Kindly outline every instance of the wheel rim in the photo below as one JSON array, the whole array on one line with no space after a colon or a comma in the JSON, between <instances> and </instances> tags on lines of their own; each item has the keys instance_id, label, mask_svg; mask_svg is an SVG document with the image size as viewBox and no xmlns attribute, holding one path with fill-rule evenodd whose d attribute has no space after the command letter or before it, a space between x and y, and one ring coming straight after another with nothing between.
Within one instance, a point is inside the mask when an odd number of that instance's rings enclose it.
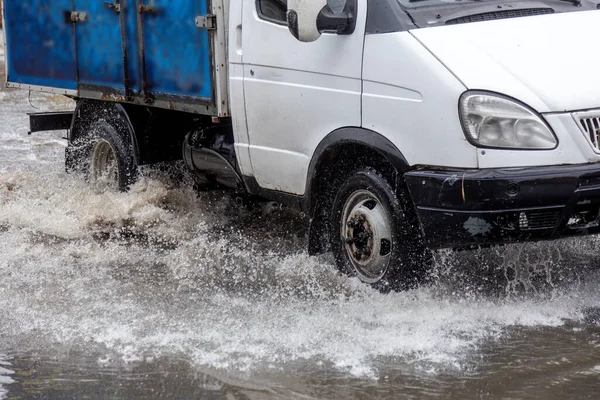
<instances>
[{"instance_id":1,"label":"wheel rim","mask_svg":"<svg viewBox=\"0 0 600 400\"><path fill-rule=\"evenodd\" d=\"M94 143L92 151L90 170L93 184L99 189L118 188L119 172L118 163L115 150L107 140L103 139L100 139Z\"/></svg>"},{"instance_id":2,"label":"wheel rim","mask_svg":"<svg viewBox=\"0 0 600 400\"><path fill-rule=\"evenodd\" d=\"M387 271L392 253L392 233L390 216L381 202L374 194L367 190L360 190L353 193L349 197L344 206L342 216L341 237L345 247L346 253L353 267L361 279L369 283L374 283L381 279Z\"/></svg>"}]
</instances>

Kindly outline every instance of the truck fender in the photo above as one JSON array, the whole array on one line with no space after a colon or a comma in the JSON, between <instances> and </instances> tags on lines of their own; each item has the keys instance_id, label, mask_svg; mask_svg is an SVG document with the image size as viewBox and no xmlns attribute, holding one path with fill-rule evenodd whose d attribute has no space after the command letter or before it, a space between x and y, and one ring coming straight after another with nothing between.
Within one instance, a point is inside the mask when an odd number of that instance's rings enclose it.
<instances>
[{"instance_id":1,"label":"truck fender","mask_svg":"<svg viewBox=\"0 0 600 400\"><path fill-rule=\"evenodd\" d=\"M339 159L341 149L354 147L364 149L365 153L370 153L371 157L392 166L399 175L409 171L410 166L401 152L389 139L374 131L359 127L345 127L333 131L323 138L315 150L308 168L306 191L304 198L303 209L307 211L311 220L309 234L309 254L318 254L328 249L327 225L326 216L322 209L323 205L319 195L319 180L327 169L329 164Z\"/></svg>"},{"instance_id":2,"label":"truck fender","mask_svg":"<svg viewBox=\"0 0 600 400\"><path fill-rule=\"evenodd\" d=\"M132 122L126 110L121 103L81 99L77 102L68 136L68 141L71 142L76 139L79 135L83 134L82 130L84 130L87 123L91 122L101 110L110 110L111 122L120 122L126 129L133 147L135 160L139 165L140 159L140 154L138 142Z\"/></svg>"}]
</instances>

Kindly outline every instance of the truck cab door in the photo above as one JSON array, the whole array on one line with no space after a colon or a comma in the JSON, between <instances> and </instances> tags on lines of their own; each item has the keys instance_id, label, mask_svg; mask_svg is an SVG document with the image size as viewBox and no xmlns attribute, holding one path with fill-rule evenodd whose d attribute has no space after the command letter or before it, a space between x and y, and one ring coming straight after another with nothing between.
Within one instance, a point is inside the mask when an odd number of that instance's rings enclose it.
<instances>
[{"instance_id":1,"label":"truck cab door","mask_svg":"<svg viewBox=\"0 0 600 400\"><path fill-rule=\"evenodd\" d=\"M361 125L361 95L362 61L367 5L366 0L358 0L356 30L348 35L325 33L313 43L303 43L295 39L285 23L287 0L259 0L245 3L243 11L243 46L244 90L249 140L249 150L254 177L261 187L300 195L304 194L310 160L318 144L327 134L341 127Z\"/></svg>"}]
</instances>

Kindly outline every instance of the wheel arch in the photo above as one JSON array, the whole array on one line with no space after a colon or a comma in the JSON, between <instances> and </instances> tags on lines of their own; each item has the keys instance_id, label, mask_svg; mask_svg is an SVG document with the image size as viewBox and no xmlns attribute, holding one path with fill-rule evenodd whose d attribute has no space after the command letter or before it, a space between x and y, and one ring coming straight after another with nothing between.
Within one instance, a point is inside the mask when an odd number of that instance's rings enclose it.
<instances>
[{"instance_id":1,"label":"wheel arch","mask_svg":"<svg viewBox=\"0 0 600 400\"><path fill-rule=\"evenodd\" d=\"M410 166L401 152L389 139L374 131L358 127L344 127L336 130L328 134L319 144L314 152L308 169L305 202L305 209L312 213L315 205L315 197L319 188L319 183L323 178L323 172L329 166L342 159L351 157L356 155L356 151L346 152L350 150L365 150L365 158L377 162L384 162L395 169L398 173L403 174L409 170Z\"/></svg>"},{"instance_id":2,"label":"wheel arch","mask_svg":"<svg viewBox=\"0 0 600 400\"><path fill-rule=\"evenodd\" d=\"M336 186L336 176L342 176L361 166L369 166L380 170L390 181L395 187L398 176L408 171L410 166L400 150L388 139L375 131L358 127L344 127L329 133L319 144L315 150L308 168L306 189L303 208L307 211L311 219L311 225L309 235L309 254L317 254L325 251L330 247L326 231L327 217L325 211L332 194L327 192Z\"/></svg>"},{"instance_id":3,"label":"wheel arch","mask_svg":"<svg viewBox=\"0 0 600 400\"><path fill-rule=\"evenodd\" d=\"M79 99L76 104L76 107L73 114L73 118L67 139L72 142L85 135L90 123L99 118L99 113L106 113L108 122L122 125L114 127L120 129L125 129L131 142L133 148L135 161L139 164L141 155L138 140L134 126L128 112L124 106L119 103L84 99Z\"/></svg>"}]
</instances>

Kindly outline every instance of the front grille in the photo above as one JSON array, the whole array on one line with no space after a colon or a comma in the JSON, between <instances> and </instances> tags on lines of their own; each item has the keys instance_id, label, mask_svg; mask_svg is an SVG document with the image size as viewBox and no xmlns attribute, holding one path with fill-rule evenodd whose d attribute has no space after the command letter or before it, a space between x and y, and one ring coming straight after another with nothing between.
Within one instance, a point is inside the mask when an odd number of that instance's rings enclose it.
<instances>
[{"instance_id":1,"label":"front grille","mask_svg":"<svg viewBox=\"0 0 600 400\"><path fill-rule=\"evenodd\" d=\"M595 111L581 112L573 113L573 117L584 135L588 141L595 151L600 152L600 110L593 110Z\"/></svg>"},{"instance_id":2,"label":"front grille","mask_svg":"<svg viewBox=\"0 0 600 400\"><path fill-rule=\"evenodd\" d=\"M460 24L464 23L478 22L501 19L541 15L554 13L554 9L550 8L531 8L527 9L495 11L471 15L448 20L444 23L447 25Z\"/></svg>"},{"instance_id":3,"label":"front grille","mask_svg":"<svg viewBox=\"0 0 600 400\"><path fill-rule=\"evenodd\" d=\"M552 210L554 211L541 211L521 212L519 216L519 226L521 230L529 230L546 229L553 228L556 224L560 214L559 212Z\"/></svg>"}]
</instances>

